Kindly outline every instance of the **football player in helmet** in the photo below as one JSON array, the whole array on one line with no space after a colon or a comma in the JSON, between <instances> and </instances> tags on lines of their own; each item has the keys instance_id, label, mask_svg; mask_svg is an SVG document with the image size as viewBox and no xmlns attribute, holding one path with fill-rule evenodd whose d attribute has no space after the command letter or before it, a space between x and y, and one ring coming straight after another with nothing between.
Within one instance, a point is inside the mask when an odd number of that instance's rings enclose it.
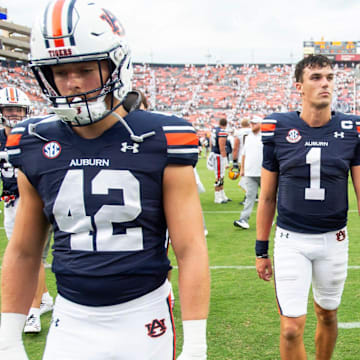
<instances>
[{"instance_id":1,"label":"football player in helmet","mask_svg":"<svg viewBox=\"0 0 360 360\"><path fill-rule=\"evenodd\" d=\"M5 145L8 136L12 128L20 121L24 120L30 114L30 102L26 94L20 89L13 87L6 87L0 90L0 110L1 122L4 126L0 131L0 151L2 151L3 157L1 167L1 178L3 185L3 191L1 196L1 200L4 201L4 225L7 238L10 239L13 229L17 204L19 195L17 185L17 170L6 161L6 156L7 154Z\"/></svg>"},{"instance_id":2,"label":"football player in helmet","mask_svg":"<svg viewBox=\"0 0 360 360\"><path fill-rule=\"evenodd\" d=\"M34 290L44 235L50 222L54 230L53 263L58 292L44 354L43 360L136 359L175 359L175 331L169 298L170 288L166 277L170 267L165 244L168 228L178 266L180 299L184 333L183 350L179 360L206 359L206 323L210 294L208 258L199 199L193 170L198 154L196 133L192 126L181 118L125 107L124 99L131 88L131 55L122 26L114 14L91 1L70 1L56 0L49 3L33 26L31 38L31 65L39 84L52 104L53 115L26 121L22 126L14 128L7 143L11 162L20 169L18 179L22 200L18 209L14 234L4 256L2 275L2 321L0 333L0 358L27 359L21 339L21 332ZM14 266L13 258L21 259Z\"/></svg>"},{"instance_id":3,"label":"football player in helmet","mask_svg":"<svg viewBox=\"0 0 360 360\"><path fill-rule=\"evenodd\" d=\"M7 155L5 144L11 130L21 121L27 118L31 113L31 104L27 95L21 89L14 87L6 87L0 90L0 108L1 120L4 128L0 130L0 150L2 154ZM13 231L16 213L19 200L19 193L17 183L17 170L6 161L1 167L1 177L3 185L3 192L1 198L4 202L4 226L7 237L10 240ZM41 324L40 320L41 310L44 312L52 309L53 300L48 291L46 286L44 265L41 263L37 290L30 308L27 320L25 325L24 332L29 333L37 333L41 331ZM42 257L44 262L48 254L50 235L44 249Z\"/></svg>"}]
</instances>

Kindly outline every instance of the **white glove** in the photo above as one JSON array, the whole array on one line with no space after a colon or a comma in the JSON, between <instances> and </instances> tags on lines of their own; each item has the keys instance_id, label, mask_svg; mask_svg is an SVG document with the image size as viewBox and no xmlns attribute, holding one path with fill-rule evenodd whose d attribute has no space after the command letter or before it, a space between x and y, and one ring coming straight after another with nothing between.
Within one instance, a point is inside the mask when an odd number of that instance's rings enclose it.
<instances>
[{"instance_id":1,"label":"white glove","mask_svg":"<svg viewBox=\"0 0 360 360\"><path fill-rule=\"evenodd\" d=\"M12 313L2 313L1 316L0 341L0 359L13 360L28 360L24 347L22 339L22 333L26 319L26 315L22 314Z\"/></svg>"},{"instance_id":2,"label":"white glove","mask_svg":"<svg viewBox=\"0 0 360 360\"><path fill-rule=\"evenodd\" d=\"M183 321L183 333L184 337L183 348L182 352L177 360L207 360L206 329L206 319L202 320L189 320Z\"/></svg>"}]
</instances>

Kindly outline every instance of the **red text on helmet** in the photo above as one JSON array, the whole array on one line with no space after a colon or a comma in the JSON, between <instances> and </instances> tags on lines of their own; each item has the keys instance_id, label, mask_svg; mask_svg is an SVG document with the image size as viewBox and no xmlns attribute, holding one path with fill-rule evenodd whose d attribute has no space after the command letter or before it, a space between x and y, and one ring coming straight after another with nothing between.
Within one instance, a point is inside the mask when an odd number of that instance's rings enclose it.
<instances>
[{"instance_id":1,"label":"red text on helmet","mask_svg":"<svg viewBox=\"0 0 360 360\"><path fill-rule=\"evenodd\" d=\"M65 49L52 50L48 50L50 58L51 57L60 57L71 56L72 54L72 49L70 48L63 48Z\"/></svg>"}]
</instances>

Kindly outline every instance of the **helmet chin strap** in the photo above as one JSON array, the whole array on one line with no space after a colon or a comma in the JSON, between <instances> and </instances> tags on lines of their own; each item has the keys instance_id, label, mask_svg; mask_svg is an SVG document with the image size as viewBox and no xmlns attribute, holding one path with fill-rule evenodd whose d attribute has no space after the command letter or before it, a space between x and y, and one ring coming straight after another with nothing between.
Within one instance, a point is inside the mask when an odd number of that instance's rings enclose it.
<instances>
[{"instance_id":1,"label":"helmet chin strap","mask_svg":"<svg viewBox=\"0 0 360 360\"><path fill-rule=\"evenodd\" d=\"M79 106L73 105L75 107L65 107L69 104L60 104L60 107L54 107L50 109L64 121L76 126L84 126L89 125L102 119L108 114L108 111L104 100L97 100L97 101L83 104ZM79 98L74 98L73 101L82 100ZM66 105L63 108L62 105Z\"/></svg>"},{"instance_id":2,"label":"helmet chin strap","mask_svg":"<svg viewBox=\"0 0 360 360\"><path fill-rule=\"evenodd\" d=\"M126 129L129 132L131 140L132 140L137 143L140 143L144 141L144 139L149 137L155 135L155 131L153 131L139 135L134 134L133 130L131 129L127 123L118 113L114 111L113 114L121 123Z\"/></svg>"},{"instance_id":3,"label":"helmet chin strap","mask_svg":"<svg viewBox=\"0 0 360 360\"><path fill-rule=\"evenodd\" d=\"M110 110L107 109L105 101L96 101L98 102L89 103L80 107L76 108L66 107L68 108L51 108L52 111L57 115L65 122L70 123L71 126L83 126L90 125L103 119L111 114L116 117L125 128L129 132L131 140L137 143L143 142L145 138L155 135L155 131L148 132L141 135L136 135L126 122L116 111L124 103L120 102L114 107ZM88 116L81 116L82 112ZM87 121L81 121L81 119L89 120ZM73 101L78 99L76 97ZM79 108L81 109L79 115Z\"/></svg>"}]
</instances>

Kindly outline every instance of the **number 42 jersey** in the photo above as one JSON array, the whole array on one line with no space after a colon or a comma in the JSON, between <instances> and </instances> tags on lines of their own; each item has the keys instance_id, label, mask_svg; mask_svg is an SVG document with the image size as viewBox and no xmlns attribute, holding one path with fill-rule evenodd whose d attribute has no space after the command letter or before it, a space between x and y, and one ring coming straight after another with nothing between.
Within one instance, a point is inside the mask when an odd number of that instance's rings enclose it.
<instances>
[{"instance_id":1,"label":"number 42 jersey","mask_svg":"<svg viewBox=\"0 0 360 360\"><path fill-rule=\"evenodd\" d=\"M279 173L277 209L278 213L277 224L282 228L301 233L321 233L338 230L345 226L347 221L348 201L348 174L351 167L360 165L360 117L333 112L331 119L327 124L321 127L310 127L301 118L299 112L291 112L289 113L275 113L265 118L262 122L262 138L264 145L263 167L270 171L274 171Z\"/></svg>"},{"instance_id":2,"label":"number 42 jersey","mask_svg":"<svg viewBox=\"0 0 360 360\"><path fill-rule=\"evenodd\" d=\"M182 119L138 110L124 117L129 129L119 122L95 139L85 139L77 135L70 127L55 116L25 121L13 129L7 143L10 159L13 165L20 168L37 191L44 203L44 213L54 228L53 266L59 293L70 301L89 306L100 306L118 304L137 298L159 287L165 280L170 267L166 246L166 222L163 209L162 180L164 169L169 164L196 166L198 151L198 141L193 127ZM138 141L142 134L143 141Z\"/></svg>"}]
</instances>

